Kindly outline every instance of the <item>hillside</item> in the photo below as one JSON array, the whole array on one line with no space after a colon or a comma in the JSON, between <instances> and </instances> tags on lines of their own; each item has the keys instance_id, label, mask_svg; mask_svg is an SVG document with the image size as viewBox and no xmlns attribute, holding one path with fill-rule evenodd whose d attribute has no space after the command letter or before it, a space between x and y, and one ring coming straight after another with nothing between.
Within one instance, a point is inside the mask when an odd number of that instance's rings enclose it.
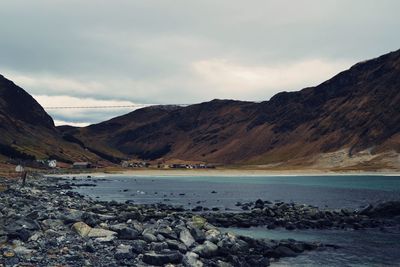
<instances>
[{"instance_id":1,"label":"hillside","mask_svg":"<svg viewBox=\"0 0 400 267\"><path fill-rule=\"evenodd\" d=\"M36 101L36 100L21 88L16 85L11 81L0 75L0 158L4 161L10 159L26 160L45 159L51 158L66 162L71 162L75 160L99 160L97 156L84 150L78 145L64 141L55 126L53 120Z\"/></svg>"},{"instance_id":2,"label":"hillside","mask_svg":"<svg viewBox=\"0 0 400 267\"><path fill-rule=\"evenodd\" d=\"M315 87L306 88L297 92L283 92L276 95L268 101L258 103L227 100L215 100L185 107L169 106L159 106L141 109L108 121L82 128L65 127L61 128L65 139L112 158L130 157L130 158L197 161L227 164L249 164L273 166L310 166L332 168L357 168L361 169L398 168L400 147L400 50L358 64Z\"/></svg>"}]
</instances>

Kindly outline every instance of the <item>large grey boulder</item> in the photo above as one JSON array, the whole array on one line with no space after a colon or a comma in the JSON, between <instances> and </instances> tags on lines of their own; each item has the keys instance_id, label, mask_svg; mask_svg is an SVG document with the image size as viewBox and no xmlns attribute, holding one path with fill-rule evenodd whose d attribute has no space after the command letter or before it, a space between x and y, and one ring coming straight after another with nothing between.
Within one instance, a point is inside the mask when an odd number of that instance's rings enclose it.
<instances>
[{"instance_id":1,"label":"large grey boulder","mask_svg":"<svg viewBox=\"0 0 400 267\"><path fill-rule=\"evenodd\" d=\"M195 241L193 237L188 229L185 229L180 232L179 238L188 248L192 246L195 242Z\"/></svg>"},{"instance_id":2,"label":"large grey boulder","mask_svg":"<svg viewBox=\"0 0 400 267\"><path fill-rule=\"evenodd\" d=\"M126 245L120 244L122 245L118 246L116 250L114 255L115 259L119 260L123 260L132 259L136 256L132 253L132 247L128 245Z\"/></svg>"},{"instance_id":3,"label":"large grey boulder","mask_svg":"<svg viewBox=\"0 0 400 267\"><path fill-rule=\"evenodd\" d=\"M202 267L205 265L199 259L199 255L193 252L188 252L184 255L182 263L184 267Z\"/></svg>"},{"instance_id":4,"label":"large grey boulder","mask_svg":"<svg viewBox=\"0 0 400 267\"><path fill-rule=\"evenodd\" d=\"M191 251L201 256L202 257L208 258L213 256L217 254L218 250L218 246L213 243L209 241L205 241L203 244L196 247Z\"/></svg>"},{"instance_id":5,"label":"large grey boulder","mask_svg":"<svg viewBox=\"0 0 400 267\"><path fill-rule=\"evenodd\" d=\"M181 253L177 252L171 252L158 254L153 252L151 252L143 255L143 262L151 265L160 266L171 263L174 264L179 264L182 262L183 256Z\"/></svg>"}]
</instances>

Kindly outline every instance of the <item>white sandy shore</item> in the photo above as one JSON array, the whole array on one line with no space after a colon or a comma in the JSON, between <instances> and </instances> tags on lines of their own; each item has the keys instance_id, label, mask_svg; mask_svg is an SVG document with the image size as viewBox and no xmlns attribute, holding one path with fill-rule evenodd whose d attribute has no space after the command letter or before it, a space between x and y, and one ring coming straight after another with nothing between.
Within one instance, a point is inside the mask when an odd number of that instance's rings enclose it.
<instances>
[{"instance_id":1,"label":"white sandy shore","mask_svg":"<svg viewBox=\"0 0 400 267\"><path fill-rule=\"evenodd\" d=\"M324 176L353 175L370 175L393 176L400 176L400 172L387 171L375 172L356 171L348 172L339 172L315 170L250 170L228 169L210 169L182 170L160 169L162 170L154 169L133 169L131 170L125 170L109 172L89 172L54 175L48 175L51 176L59 176L63 177L70 176L87 176L89 175L95 177L124 176L200 176L244 176L242 177L249 176Z\"/></svg>"}]
</instances>

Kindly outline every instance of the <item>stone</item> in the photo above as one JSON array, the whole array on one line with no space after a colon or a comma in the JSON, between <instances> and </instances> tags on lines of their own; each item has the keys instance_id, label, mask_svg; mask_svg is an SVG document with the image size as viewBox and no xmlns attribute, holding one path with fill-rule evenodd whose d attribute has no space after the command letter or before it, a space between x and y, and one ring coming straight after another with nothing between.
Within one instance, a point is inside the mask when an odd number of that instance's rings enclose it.
<instances>
[{"instance_id":1,"label":"stone","mask_svg":"<svg viewBox=\"0 0 400 267\"><path fill-rule=\"evenodd\" d=\"M283 257L296 257L297 255L298 254L291 249L285 246L281 246L283 245L276 247L274 250L274 252L278 258Z\"/></svg>"},{"instance_id":2,"label":"stone","mask_svg":"<svg viewBox=\"0 0 400 267\"><path fill-rule=\"evenodd\" d=\"M42 234L38 232L34 234L29 238L29 241L37 241L42 235Z\"/></svg>"},{"instance_id":3,"label":"stone","mask_svg":"<svg viewBox=\"0 0 400 267\"><path fill-rule=\"evenodd\" d=\"M6 258L11 258L15 256L15 252L12 250L7 250L3 252L3 256Z\"/></svg>"},{"instance_id":4,"label":"stone","mask_svg":"<svg viewBox=\"0 0 400 267\"><path fill-rule=\"evenodd\" d=\"M247 263L251 266L257 267L258 266L262 267L269 266L270 264L270 262L268 258L267 257L259 256L253 256L248 258L247 259Z\"/></svg>"},{"instance_id":5,"label":"stone","mask_svg":"<svg viewBox=\"0 0 400 267\"><path fill-rule=\"evenodd\" d=\"M203 211L203 207L201 206L197 206L193 208L192 209L193 212L198 212Z\"/></svg>"},{"instance_id":6,"label":"stone","mask_svg":"<svg viewBox=\"0 0 400 267\"><path fill-rule=\"evenodd\" d=\"M63 223L68 224L75 223L81 221L82 215L84 213L78 210L71 209L66 212L66 213L61 216L61 219L65 222Z\"/></svg>"},{"instance_id":7,"label":"stone","mask_svg":"<svg viewBox=\"0 0 400 267\"><path fill-rule=\"evenodd\" d=\"M168 248L172 250L178 250L182 253L186 253L187 249L186 245L177 240L166 240L167 245L168 243Z\"/></svg>"},{"instance_id":8,"label":"stone","mask_svg":"<svg viewBox=\"0 0 400 267\"><path fill-rule=\"evenodd\" d=\"M211 229L211 230L206 231L205 236L206 234L206 239L212 242L218 242L219 238L220 233L221 234L219 230L215 229Z\"/></svg>"},{"instance_id":9,"label":"stone","mask_svg":"<svg viewBox=\"0 0 400 267\"><path fill-rule=\"evenodd\" d=\"M156 236L150 233L146 233L142 235L142 238L149 243L153 242L157 242L158 241Z\"/></svg>"},{"instance_id":10,"label":"stone","mask_svg":"<svg viewBox=\"0 0 400 267\"><path fill-rule=\"evenodd\" d=\"M72 225L72 229L76 232L82 237L87 237L92 228L90 226L83 222L77 222Z\"/></svg>"},{"instance_id":11,"label":"stone","mask_svg":"<svg viewBox=\"0 0 400 267\"><path fill-rule=\"evenodd\" d=\"M184 255L182 263L184 267L202 267L205 265L199 259L199 255L193 252L188 252Z\"/></svg>"},{"instance_id":12,"label":"stone","mask_svg":"<svg viewBox=\"0 0 400 267\"><path fill-rule=\"evenodd\" d=\"M109 226L109 230L111 230L117 232L121 231L123 229L128 227L129 226L125 223L120 223L118 224L114 224Z\"/></svg>"},{"instance_id":13,"label":"stone","mask_svg":"<svg viewBox=\"0 0 400 267\"><path fill-rule=\"evenodd\" d=\"M192 228L191 227L190 232L195 241L199 243L203 243L206 239L206 236L204 232L198 228Z\"/></svg>"},{"instance_id":14,"label":"stone","mask_svg":"<svg viewBox=\"0 0 400 267\"><path fill-rule=\"evenodd\" d=\"M120 260L125 260L132 259L136 256L131 252L132 248L132 247L128 245L126 245L120 244L122 245L118 246L116 250L114 255L115 259Z\"/></svg>"},{"instance_id":15,"label":"stone","mask_svg":"<svg viewBox=\"0 0 400 267\"><path fill-rule=\"evenodd\" d=\"M159 252L163 250L168 248L168 244L165 242L152 242L150 245L150 250Z\"/></svg>"},{"instance_id":16,"label":"stone","mask_svg":"<svg viewBox=\"0 0 400 267\"><path fill-rule=\"evenodd\" d=\"M146 241L142 240L135 240L131 243L132 249L132 251L135 253L139 254L143 253L146 249L147 245Z\"/></svg>"},{"instance_id":17,"label":"stone","mask_svg":"<svg viewBox=\"0 0 400 267\"><path fill-rule=\"evenodd\" d=\"M108 237L117 235L117 233L113 231L108 230L99 228L92 228L89 232L87 236L89 237L96 238Z\"/></svg>"},{"instance_id":18,"label":"stone","mask_svg":"<svg viewBox=\"0 0 400 267\"><path fill-rule=\"evenodd\" d=\"M217 266L220 267L233 267L231 264L224 261L218 260L217 262Z\"/></svg>"},{"instance_id":19,"label":"stone","mask_svg":"<svg viewBox=\"0 0 400 267\"><path fill-rule=\"evenodd\" d=\"M95 240L98 242L105 243L111 242L115 240L116 238L116 236L115 235L111 235L109 236L96 238Z\"/></svg>"},{"instance_id":20,"label":"stone","mask_svg":"<svg viewBox=\"0 0 400 267\"><path fill-rule=\"evenodd\" d=\"M180 232L179 237L179 238L188 248L192 246L195 241L193 237L188 229L184 229Z\"/></svg>"},{"instance_id":21,"label":"stone","mask_svg":"<svg viewBox=\"0 0 400 267\"><path fill-rule=\"evenodd\" d=\"M125 227L118 231L118 237L119 239L132 240L137 239L139 235L139 232L133 228Z\"/></svg>"},{"instance_id":22,"label":"stone","mask_svg":"<svg viewBox=\"0 0 400 267\"><path fill-rule=\"evenodd\" d=\"M254 208L255 207L256 208L263 209L264 207L264 201L261 200L261 199L257 199L259 200L256 200Z\"/></svg>"},{"instance_id":23,"label":"stone","mask_svg":"<svg viewBox=\"0 0 400 267\"><path fill-rule=\"evenodd\" d=\"M178 252L174 252L158 254L153 252L149 252L151 253L145 253L143 256L143 262L151 265L160 266L171 263L175 264L179 264L181 263L183 259L183 255L182 254Z\"/></svg>"},{"instance_id":24,"label":"stone","mask_svg":"<svg viewBox=\"0 0 400 267\"><path fill-rule=\"evenodd\" d=\"M91 253L97 252L96 251L96 250L94 246L93 247L93 243L89 242L87 243L86 243L84 247L84 251Z\"/></svg>"},{"instance_id":25,"label":"stone","mask_svg":"<svg viewBox=\"0 0 400 267\"><path fill-rule=\"evenodd\" d=\"M24 256L32 254L35 251L31 249L27 249L26 247L20 246L18 246L14 248L14 251L16 255L20 256Z\"/></svg>"},{"instance_id":26,"label":"stone","mask_svg":"<svg viewBox=\"0 0 400 267\"><path fill-rule=\"evenodd\" d=\"M206 219L200 216L196 215L192 217L192 222L194 226L195 227L200 229L204 227L204 226L207 221Z\"/></svg>"},{"instance_id":27,"label":"stone","mask_svg":"<svg viewBox=\"0 0 400 267\"><path fill-rule=\"evenodd\" d=\"M201 256L202 257L208 258L213 256L217 254L218 248L218 246L213 243L209 241L205 241L203 244L196 247L191 251Z\"/></svg>"}]
</instances>

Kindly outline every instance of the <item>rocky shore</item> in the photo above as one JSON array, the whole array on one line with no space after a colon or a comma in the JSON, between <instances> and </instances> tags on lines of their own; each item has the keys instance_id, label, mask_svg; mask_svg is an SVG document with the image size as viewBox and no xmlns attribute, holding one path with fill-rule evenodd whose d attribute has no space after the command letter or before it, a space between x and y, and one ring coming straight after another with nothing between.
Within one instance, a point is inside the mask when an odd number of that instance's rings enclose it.
<instances>
[{"instance_id":1,"label":"rocky shore","mask_svg":"<svg viewBox=\"0 0 400 267\"><path fill-rule=\"evenodd\" d=\"M391 227L400 225L400 202L395 201L385 202L374 206L370 205L362 209L358 210L341 209L333 210L322 210L317 207L303 204L264 201L260 199L250 203L237 203L236 205L241 207L244 212L218 213L208 213L202 214L207 221L218 227L252 227L265 226L269 229L280 228L286 228L287 230L302 229L357 229L378 228ZM199 206L196 210L200 210Z\"/></svg>"},{"instance_id":2,"label":"rocky shore","mask_svg":"<svg viewBox=\"0 0 400 267\"><path fill-rule=\"evenodd\" d=\"M48 178L40 177L30 181L27 187L22 188L14 182L0 181L4 185L0 191L0 266L166 266L266 266L282 257L293 257L309 250L335 249L335 246L312 242L301 242L293 240L261 240L222 232L218 227L236 226L241 227L258 226L294 228L308 228L351 227L357 229L361 228L390 226L399 222L399 203L386 203L379 207L369 207L361 211L325 211L309 206L284 203L272 203L260 200L253 203L239 204L245 211L237 213L190 211L164 204L140 205L129 203L105 202L92 200L70 191L70 185L59 183L57 178Z\"/></svg>"}]
</instances>

